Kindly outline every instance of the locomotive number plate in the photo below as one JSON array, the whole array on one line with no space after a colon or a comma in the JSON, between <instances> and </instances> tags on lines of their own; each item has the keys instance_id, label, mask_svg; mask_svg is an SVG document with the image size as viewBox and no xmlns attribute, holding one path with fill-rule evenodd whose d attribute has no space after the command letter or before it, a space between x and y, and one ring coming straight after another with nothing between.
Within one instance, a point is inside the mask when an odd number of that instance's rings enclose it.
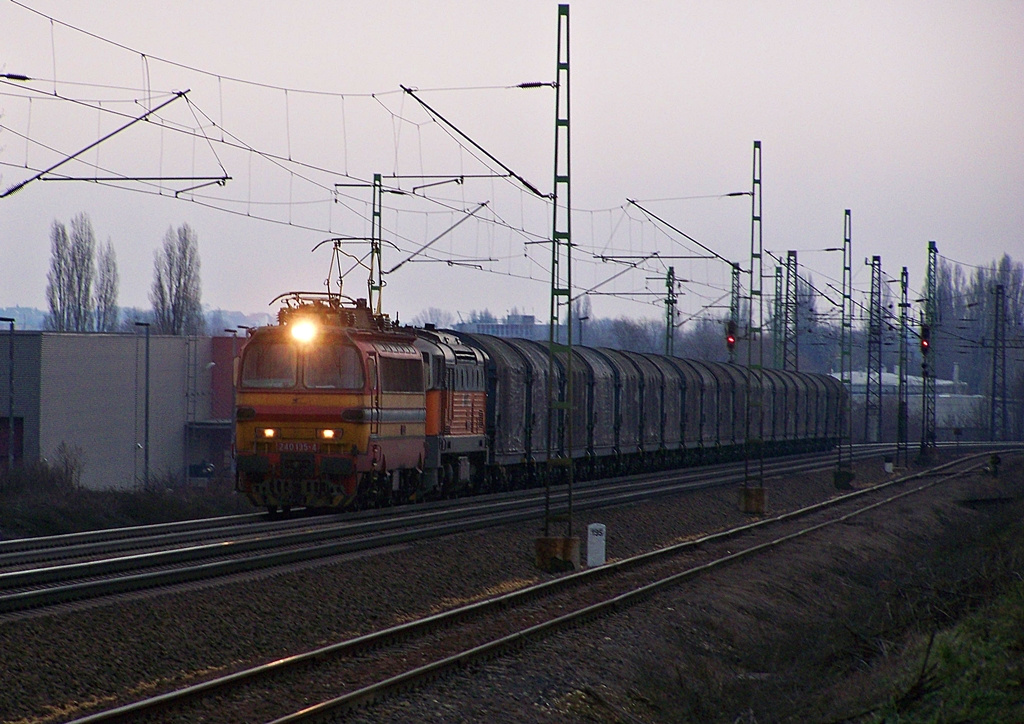
<instances>
[{"instance_id":1,"label":"locomotive number plate","mask_svg":"<svg viewBox=\"0 0 1024 724\"><path fill-rule=\"evenodd\" d=\"M312 442L277 442L277 452L289 452L312 453L320 452L318 443Z\"/></svg>"}]
</instances>

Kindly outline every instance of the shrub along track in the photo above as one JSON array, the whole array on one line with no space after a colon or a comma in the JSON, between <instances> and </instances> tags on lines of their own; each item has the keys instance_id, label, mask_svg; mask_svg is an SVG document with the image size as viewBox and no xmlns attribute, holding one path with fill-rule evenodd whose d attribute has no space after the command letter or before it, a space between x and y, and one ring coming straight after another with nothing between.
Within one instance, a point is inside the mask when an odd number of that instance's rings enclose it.
<instances>
[{"instance_id":1,"label":"shrub along track","mask_svg":"<svg viewBox=\"0 0 1024 724\"><path fill-rule=\"evenodd\" d=\"M950 479L961 478L966 469L981 467L982 457L955 462L802 509L547 582L441 614L422 619L209 682L125 708L81 720L93 722L138 715L145 709L160 711L188 700L171 718L247 721L265 721L302 708L303 713L283 717L282 721L318 721L457 668L471 664L596 617L632 606L684 581L805 536L813 536L826 527L845 524L881 506L889 506ZM318 699L330 701L311 708L305 705ZM340 681L349 693L337 698Z\"/></svg>"}]
</instances>

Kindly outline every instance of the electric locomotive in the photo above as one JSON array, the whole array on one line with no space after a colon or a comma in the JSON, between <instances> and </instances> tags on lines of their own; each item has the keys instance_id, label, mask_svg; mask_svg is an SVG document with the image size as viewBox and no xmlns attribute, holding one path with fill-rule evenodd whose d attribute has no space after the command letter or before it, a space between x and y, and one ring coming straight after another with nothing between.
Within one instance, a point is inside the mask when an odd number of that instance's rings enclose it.
<instances>
[{"instance_id":1,"label":"electric locomotive","mask_svg":"<svg viewBox=\"0 0 1024 724\"><path fill-rule=\"evenodd\" d=\"M236 487L256 505L267 508L271 514L298 506L313 508L375 507L410 498L419 487L425 452L426 397L421 353L415 346L415 335L397 328L385 315L374 315L363 298L346 306L337 294L288 293L277 324L252 330L242 351L236 390Z\"/></svg>"},{"instance_id":2,"label":"electric locomotive","mask_svg":"<svg viewBox=\"0 0 1024 724\"><path fill-rule=\"evenodd\" d=\"M340 294L289 293L274 325L252 330L242 351L236 389L236 488L271 513L297 506L312 508L380 507L421 498L530 487L549 479L548 374L556 375L549 387L563 397L568 390L564 352L550 368L546 344L531 341L399 326L360 299L345 305ZM578 347L573 350L572 440L564 443L580 480L742 457L745 445L748 388L755 382L738 366L607 349ZM765 455L828 449L838 441L846 389L831 376L766 369L760 384L760 444Z\"/></svg>"}]
</instances>

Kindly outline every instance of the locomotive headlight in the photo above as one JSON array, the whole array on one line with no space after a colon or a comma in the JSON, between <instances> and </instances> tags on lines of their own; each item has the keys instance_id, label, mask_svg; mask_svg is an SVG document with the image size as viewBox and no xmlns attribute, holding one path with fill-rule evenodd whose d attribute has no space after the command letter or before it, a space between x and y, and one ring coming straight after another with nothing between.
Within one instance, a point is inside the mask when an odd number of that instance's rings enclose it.
<instances>
[{"instance_id":1,"label":"locomotive headlight","mask_svg":"<svg viewBox=\"0 0 1024 724\"><path fill-rule=\"evenodd\" d=\"M261 431L264 438L272 438L276 435L276 430L272 428L266 428Z\"/></svg>"},{"instance_id":2,"label":"locomotive headlight","mask_svg":"<svg viewBox=\"0 0 1024 724\"><path fill-rule=\"evenodd\" d=\"M330 439L334 439L335 435L335 430L331 429L323 429L321 433L322 438L330 440Z\"/></svg>"},{"instance_id":3,"label":"locomotive headlight","mask_svg":"<svg viewBox=\"0 0 1024 724\"><path fill-rule=\"evenodd\" d=\"M291 327L291 333L294 339L302 343L309 343L315 338L317 331L317 327L314 322L307 320L303 320L294 323Z\"/></svg>"}]
</instances>

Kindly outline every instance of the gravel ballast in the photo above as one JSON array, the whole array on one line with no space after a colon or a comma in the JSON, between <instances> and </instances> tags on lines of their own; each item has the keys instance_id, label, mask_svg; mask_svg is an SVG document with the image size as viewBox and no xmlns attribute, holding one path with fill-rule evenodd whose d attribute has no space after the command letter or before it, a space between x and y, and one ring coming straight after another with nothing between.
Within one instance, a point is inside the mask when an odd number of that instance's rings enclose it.
<instances>
[{"instance_id":1,"label":"gravel ballast","mask_svg":"<svg viewBox=\"0 0 1024 724\"><path fill-rule=\"evenodd\" d=\"M896 594L916 575L905 559L909 553L922 560L939 535L954 529L967 540L996 509L975 509L955 503L966 497L1011 486L1011 461L1004 455L1006 473L997 481L972 476L829 535L770 555L756 563L740 564L624 612L552 638L356 715L360 721L625 721L734 720L745 712L718 711L719 703L753 697L747 708L755 715L761 701L813 701L793 664L807 648L842 649L842 641L824 644L815 637L836 637L826 622L849 614L849 599L867 595L853 588L848 572L864 569L866 591ZM101 702L107 707L299 652L546 579L533 565L533 542L541 530L539 521L447 537L287 572L145 595L61 612L0 621L3 684L0 688L0 718L4 721L67 721ZM735 485L613 509L578 512L576 527L581 536L590 521L607 525L609 558L619 558L751 520L738 511ZM769 514L792 509L836 494L830 472L767 481ZM879 461L858 465L857 487L886 478ZM838 708L838 696L826 697Z\"/></svg>"}]
</instances>

